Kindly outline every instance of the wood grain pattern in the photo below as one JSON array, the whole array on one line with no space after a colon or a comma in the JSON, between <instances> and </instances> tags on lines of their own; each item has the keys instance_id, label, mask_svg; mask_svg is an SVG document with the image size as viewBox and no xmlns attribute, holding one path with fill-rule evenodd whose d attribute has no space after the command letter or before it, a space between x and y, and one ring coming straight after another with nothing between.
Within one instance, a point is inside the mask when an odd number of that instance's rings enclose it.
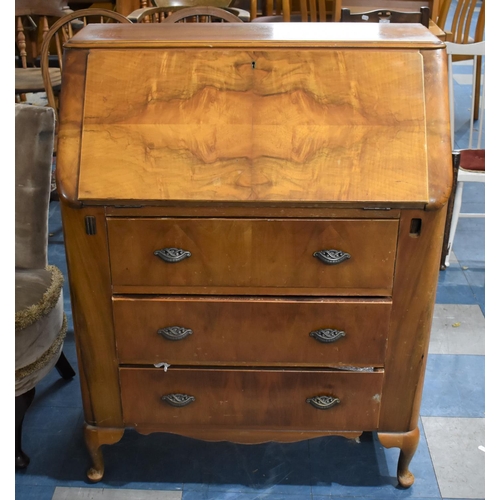
<instances>
[{"instance_id":1,"label":"wood grain pattern","mask_svg":"<svg viewBox=\"0 0 500 500\"><path fill-rule=\"evenodd\" d=\"M424 117L422 61L418 52L400 52L389 57L387 52L356 51L348 54L340 51L263 52L173 51L144 51L132 57L127 51L95 52L89 58L79 191L79 199L124 198L134 200L297 201L334 202L427 202L426 134ZM127 105L123 107L120 95L108 89L122 87L127 94ZM101 67L107 67L110 71L103 75ZM120 171L120 183L113 182ZM396 70L405 66L404 74Z\"/></svg>"},{"instance_id":2,"label":"wood grain pattern","mask_svg":"<svg viewBox=\"0 0 500 500\"><path fill-rule=\"evenodd\" d=\"M383 366L391 303L387 300L345 300L311 299L291 300L255 298L244 299L219 297L167 297L145 298L113 297L113 308L118 356L121 363L134 364L167 362L172 365L188 365L316 366ZM309 333L326 328L345 331L345 336L335 342L326 344L314 339ZM190 329L192 333L182 340L168 340L157 333L161 328L179 326Z\"/></svg>"},{"instance_id":3,"label":"wood grain pattern","mask_svg":"<svg viewBox=\"0 0 500 500\"><path fill-rule=\"evenodd\" d=\"M113 285L113 293L119 295L124 294L135 295L140 294L153 295L198 295L217 296L221 295L230 296L236 295L245 296L275 296L280 295L285 297L298 296L325 297L353 297L366 298L368 291L365 286L356 288L331 288L297 287L245 287L233 286L227 287L215 286L181 286L159 285ZM386 297L390 295L391 290L386 288L370 288L369 293L370 297Z\"/></svg>"},{"instance_id":4,"label":"wood grain pattern","mask_svg":"<svg viewBox=\"0 0 500 500\"><path fill-rule=\"evenodd\" d=\"M173 427L167 423L150 425L146 424L135 424L135 430L141 434L150 434L156 432L167 432L197 439L214 442L221 441L229 441L234 443L247 444L259 444L269 442L289 443L326 436L338 436L350 439L357 440L361 435L363 431L332 431L324 429L318 431L314 431L299 429L292 431L274 428L275 429L263 428L246 430L241 428L228 428L230 427L219 428L195 426L187 427Z\"/></svg>"},{"instance_id":5,"label":"wood grain pattern","mask_svg":"<svg viewBox=\"0 0 500 500\"><path fill-rule=\"evenodd\" d=\"M168 26L161 24L140 24L131 26L97 25L87 27L68 41L67 48L103 49L162 48L228 48L265 49L282 47L291 48L352 48L359 49L366 48L379 49L390 48L418 50L444 48L444 44L424 27L416 25L400 25L381 23L371 23L358 28L342 23L295 23L292 30L286 23L227 23L220 26L212 26L207 23L193 27L180 25Z\"/></svg>"},{"instance_id":6,"label":"wood grain pattern","mask_svg":"<svg viewBox=\"0 0 500 500\"><path fill-rule=\"evenodd\" d=\"M165 431L202 439L254 443L272 440L286 442L326 435L358 436L361 431L379 430L382 445L401 447L398 479L406 487L414 480L407 468L418 443L418 422L447 202L451 181L444 45L421 26L378 24L354 28L346 23L298 23L294 26L237 23L216 25L102 25L85 28L67 43L58 174L85 414L87 442L95 467L89 478L99 481L104 471L99 445L116 442L127 425L143 433ZM338 328L347 333L338 343L320 344L309 336L311 329ZM351 253L351 258L338 265L324 265L312 253L328 248ZM182 326L194 330L184 341L166 341L156 332L166 326ZM171 265L153 254L163 248L184 248L191 257ZM305 399L319 395L340 397L341 403L329 410L316 410ZM195 402L182 408L167 405L160 396L179 393L195 395ZM95 217L97 234L85 234L85 216ZM347 366L375 366L374 371L340 370ZM170 363L167 372L153 363Z\"/></svg>"},{"instance_id":7,"label":"wood grain pattern","mask_svg":"<svg viewBox=\"0 0 500 500\"><path fill-rule=\"evenodd\" d=\"M57 160L56 179L59 198L69 205L76 207L81 206L78 196L81 138L85 90L85 76L88 51L82 51L71 51L65 54L64 73L64 84L61 89L59 115L60 119L57 142Z\"/></svg>"},{"instance_id":8,"label":"wood grain pattern","mask_svg":"<svg viewBox=\"0 0 500 500\"><path fill-rule=\"evenodd\" d=\"M181 207L176 205L152 206L130 206L122 205L105 207L106 216L116 217L166 217L211 218L215 217L230 218L240 217L245 218L306 218L331 219L335 218L364 219L399 219L400 209L383 209L379 210L371 209L342 208L298 207L288 204L277 207L269 206L233 206L229 204L221 204L209 203L201 206L186 205Z\"/></svg>"},{"instance_id":9,"label":"wood grain pattern","mask_svg":"<svg viewBox=\"0 0 500 500\"><path fill-rule=\"evenodd\" d=\"M418 427L417 427L405 433L378 433L379 440L382 445L387 448L398 447L401 449L397 467L397 474L399 485L406 488L411 486L414 482L414 476L409 469L409 465L418 447L420 432Z\"/></svg>"},{"instance_id":10,"label":"wood grain pattern","mask_svg":"<svg viewBox=\"0 0 500 500\"><path fill-rule=\"evenodd\" d=\"M73 317L83 399L85 420L89 424L104 427L120 427L124 424L121 415L120 389L118 379L118 364L115 345L110 294L111 286L106 233L106 225L102 207L79 209L70 208L65 203L61 203L63 225ZM88 235L85 231L85 216L95 217L96 227L96 235Z\"/></svg>"},{"instance_id":11,"label":"wood grain pattern","mask_svg":"<svg viewBox=\"0 0 500 500\"><path fill-rule=\"evenodd\" d=\"M325 428L337 431L359 429L373 430L377 428L383 372L369 373L314 371L232 370L209 369L203 370L170 368L165 372L161 369L133 368L120 368L120 375L125 425L146 424L169 424L172 428L196 425L214 427L237 426L243 428L256 428L266 426L287 429L321 430ZM328 410L319 410L306 403L306 399L316 395L326 395L338 397L341 403ZM181 408L175 408L162 401L160 397L170 393L181 393L195 396L195 402Z\"/></svg>"},{"instance_id":12,"label":"wood grain pattern","mask_svg":"<svg viewBox=\"0 0 500 500\"><path fill-rule=\"evenodd\" d=\"M434 305L438 278L440 257L446 212L445 208L432 212L402 211L394 284L393 305L385 367L386 371L384 383L384 403L381 409L380 430L390 432L407 432L417 427ZM417 237L409 235L412 218L420 218L422 222L421 234Z\"/></svg>"},{"instance_id":13,"label":"wood grain pattern","mask_svg":"<svg viewBox=\"0 0 500 500\"><path fill-rule=\"evenodd\" d=\"M424 63L428 70L425 75L425 101L426 109L431 109L435 111L426 115L427 125L427 135L429 174L429 201L425 210L440 210L449 198L453 182L452 155L451 145L448 88L444 81L447 74L446 54L442 52L423 52Z\"/></svg>"},{"instance_id":14,"label":"wood grain pattern","mask_svg":"<svg viewBox=\"0 0 500 500\"><path fill-rule=\"evenodd\" d=\"M329 289L329 293L347 294L351 288L364 288L366 295L372 295L372 289L384 289L386 297L391 295L398 222L393 220L323 220L195 219L121 219L108 219L111 268L113 285L234 287L305 288ZM349 253L352 257L336 265L326 265L313 256L316 251L334 249ZM191 252L191 257L176 263L166 263L153 253L164 248L179 248Z\"/></svg>"},{"instance_id":15,"label":"wood grain pattern","mask_svg":"<svg viewBox=\"0 0 500 500\"><path fill-rule=\"evenodd\" d=\"M124 428L107 428L91 426L87 424L84 427L84 432L85 442L92 461L92 465L87 472L88 479L92 482L97 482L102 479L104 472L104 462L101 447L103 445L110 445L119 442L124 433Z\"/></svg>"}]
</instances>

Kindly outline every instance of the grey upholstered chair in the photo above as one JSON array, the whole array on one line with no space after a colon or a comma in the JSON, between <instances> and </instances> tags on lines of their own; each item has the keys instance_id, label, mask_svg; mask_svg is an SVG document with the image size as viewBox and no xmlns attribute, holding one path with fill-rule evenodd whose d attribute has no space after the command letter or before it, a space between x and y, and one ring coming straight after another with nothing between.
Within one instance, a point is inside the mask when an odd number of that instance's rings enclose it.
<instances>
[{"instance_id":1,"label":"grey upholstered chair","mask_svg":"<svg viewBox=\"0 0 500 500\"><path fill-rule=\"evenodd\" d=\"M67 324L63 308L63 275L57 267L48 265L48 215L55 122L55 117L53 108L15 104L15 316L15 385L16 407L16 468L25 468L30 461L21 448L21 435L24 416L34 397L36 385L55 365L63 378L70 379L76 374L62 353Z\"/></svg>"}]
</instances>

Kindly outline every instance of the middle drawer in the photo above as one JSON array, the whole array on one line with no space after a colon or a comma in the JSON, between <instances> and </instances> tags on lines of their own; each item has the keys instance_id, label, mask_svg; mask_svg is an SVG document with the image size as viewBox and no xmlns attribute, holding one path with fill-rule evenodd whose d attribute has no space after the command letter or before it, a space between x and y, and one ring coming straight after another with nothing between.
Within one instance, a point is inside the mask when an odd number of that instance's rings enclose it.
<instances>
[{"instance_id":1,"label":"middle drawer","mask_svg":"<svg viewBox=\"0 0 500 500\"><path fill-rule=\"evenodd\" d=\"M361 366L383 366L391 304L389 299L312 299L288 300L268 298L182 297L133 298L112 297L117 349L120 363L140 364L165 362L177 365L238 365L267 366L271 365L336 366L344 365Z\"/></svg>"}]
</instances>

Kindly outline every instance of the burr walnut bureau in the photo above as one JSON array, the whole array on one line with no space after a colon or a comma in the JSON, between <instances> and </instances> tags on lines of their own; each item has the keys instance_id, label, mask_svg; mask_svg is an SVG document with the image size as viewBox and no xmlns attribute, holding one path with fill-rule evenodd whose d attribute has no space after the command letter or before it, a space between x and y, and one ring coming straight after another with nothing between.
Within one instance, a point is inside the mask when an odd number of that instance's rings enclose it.
<instances>
[{"instance_id":1,"label":"burr walnut bureau","mask_svg":"<svg viewBox=\"0 0 500 500\"><path fill-rule=\"evenodd\" d=\"M93 461L88 477L97 482L105 473L101 445L118 443L126 427L142 433L168 432L206 440L227 440L242 443L289 442L334 434L356 439L362 432L376 432L383 446L401 448L397 477L403 487L414 483L408 467L419 441L418 420L447 204L452 181L445 47L421 25L305 23L301 24L225 24L89 25L66 44L61 98L57 170L85 419L85 439Z\"/></svg>"}]
</instances>

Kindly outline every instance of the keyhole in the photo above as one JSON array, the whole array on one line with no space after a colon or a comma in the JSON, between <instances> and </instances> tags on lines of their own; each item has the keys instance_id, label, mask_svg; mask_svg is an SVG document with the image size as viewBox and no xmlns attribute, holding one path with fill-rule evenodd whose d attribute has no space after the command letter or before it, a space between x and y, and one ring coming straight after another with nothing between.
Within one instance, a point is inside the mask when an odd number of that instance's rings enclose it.
<instances>
[{"instance_id":1,"label":"keyhole","mask_svg":"<svg viewBox=\"0 0 500 500\"><path fill-rule=\"evenodd\" d=\"M252 61L251 66L252 64L252 69L255 69L256 65L256 62L254 61Z\"/></svg>"}]
</instances>

